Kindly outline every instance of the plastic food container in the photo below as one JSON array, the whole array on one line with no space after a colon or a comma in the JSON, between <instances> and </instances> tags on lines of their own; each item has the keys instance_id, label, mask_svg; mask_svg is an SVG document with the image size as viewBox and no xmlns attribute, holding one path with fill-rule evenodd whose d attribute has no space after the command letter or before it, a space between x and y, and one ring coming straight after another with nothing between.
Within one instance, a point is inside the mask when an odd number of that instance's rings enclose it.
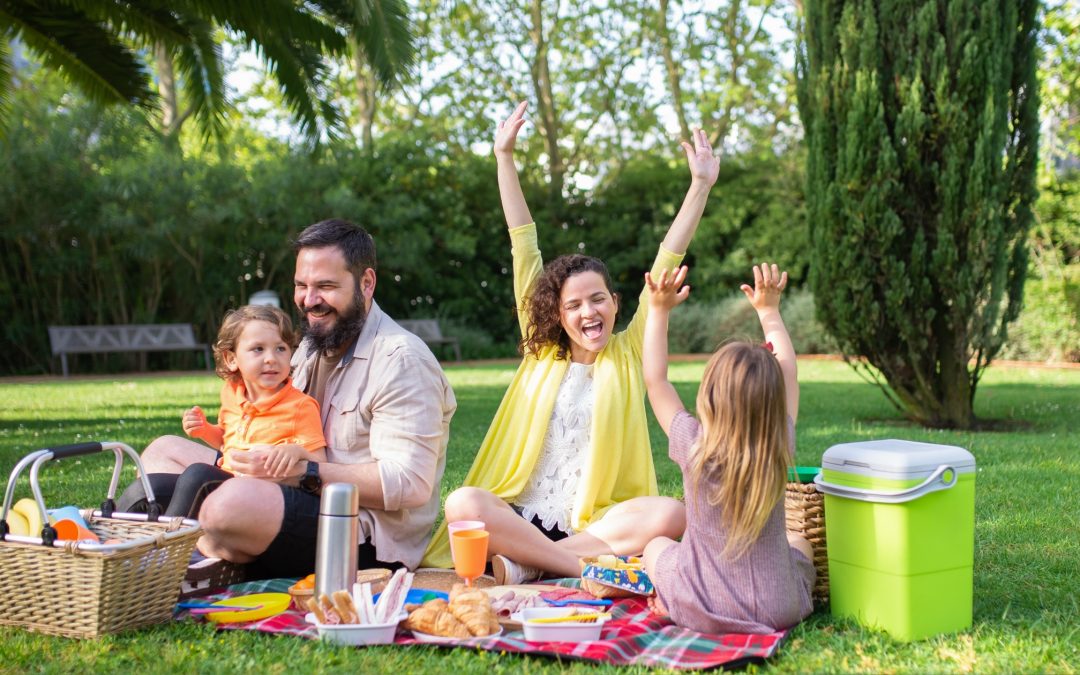
<instances>
[{"instance_id":1,"label":"plastic food container","mask_svg":"<svg viewBox=\"0 0 1080 675\"><path fill-rule=\"evenodd\" d=\"M567 617L579 612L574 608L527 608L518 613L514 614L512 618L521 622L526 640L533 642L551 642L555 641L574 642L582 642L599 640L606 618L597 619L589 623L579 622L540 623L531 620L547 618Z\"/></svg>"},{"instance_id":2,"label":"plastic food container","mask_svg":"<svg viewBox=\"0 0 1080 675\"><path fill-rule=\"evenodd\" d=\"M972 626L975 458L964 448L899 440L883 440L835 445L823 453L822 472L814 481L824 496L828 533L827 545L832 613L884 630L899 640L914 640L938 634L964 630Z\"/></svg>"},{"instance_id":3,"label":"plastic food container","mask_svg":"<svg viewBox=\"0 0 1080 675\"><path fill-rule=\"evenodd\" d=\"M389 623L377 624L349 624L327 625L319 624L310 613L306 616L308 622L316 625L321 640L334 644L352 646L375 645L388 644L393 643L399 622L407 618L407 613L402 612L396 619Z\"/></svg>"}]
</instances>

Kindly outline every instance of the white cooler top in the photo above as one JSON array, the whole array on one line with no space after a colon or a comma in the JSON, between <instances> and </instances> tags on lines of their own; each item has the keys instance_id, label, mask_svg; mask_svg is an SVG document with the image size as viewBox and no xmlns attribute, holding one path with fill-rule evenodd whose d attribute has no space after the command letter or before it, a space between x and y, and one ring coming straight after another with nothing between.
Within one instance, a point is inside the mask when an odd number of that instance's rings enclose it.
<instances>
[{"instance_id":1,"label":"white cooler top","mask_svg":"<svg viewBox=\"0 0 1080 675\"><path fill-rule=\"evenodd\" d=\"M902 480L924 478L943 465L951 466L958 474L975 472L975 457L965 449L957 446L941 445L894 439L873 441L864 441L834 445L825 452L822 458L822 468L852 474Z\"/></svg>"}]
</instances>

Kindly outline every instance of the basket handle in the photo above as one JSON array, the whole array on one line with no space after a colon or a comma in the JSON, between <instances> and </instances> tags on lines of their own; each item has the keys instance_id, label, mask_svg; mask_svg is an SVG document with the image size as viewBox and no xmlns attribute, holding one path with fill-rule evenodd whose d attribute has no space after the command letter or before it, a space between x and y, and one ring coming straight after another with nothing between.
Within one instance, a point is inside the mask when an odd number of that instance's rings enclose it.
<instances>
[{"instance_id":1,"label":"basket handle","mask_svg":"<svg viewBox=\"0 0 1080 675\"><path fill-rule=\"evenodd\" d=\"M21 459L11 473L6 489L0 526L0 541L6 540L10 532L6 519L11 508L18 477L26 467L30 466L30 486L44 525L40 534L43 545L51 546L56 538L56 531L49 523L44 500L42 496L38 477L40 468L44 463L52 460L92 454L109 450L115 454L115 464L106 499L101 508L103 517L110 518L115 510L115 496L119 483L125 453L134 464L144 488L148 504L148 521L157 523L161 510L154 497L152 488L136 451L126 444L115 442L85 442L37 450Z\"/></svg>"}]
</instances>

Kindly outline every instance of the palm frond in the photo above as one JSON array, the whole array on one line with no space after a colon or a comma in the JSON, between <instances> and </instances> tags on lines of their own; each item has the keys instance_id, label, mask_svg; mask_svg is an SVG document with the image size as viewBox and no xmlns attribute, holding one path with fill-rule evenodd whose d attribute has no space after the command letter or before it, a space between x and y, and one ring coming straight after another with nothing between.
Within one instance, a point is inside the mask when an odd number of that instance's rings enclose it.
<instances>
[{"instance_id":1,"label":"palm frond","mask_svg":"<svg viewBox=\"0 0 1080 675\"><path fill-rule=\"evenodd\" d=\"M58 71L92 100L101 103L126 102L147 108L152 106L156 96L149 86L149 73L138 57L107 28L80 12L60 2L21 2L17 0L6 0L0 8L0 21L6 22L30 49L49 67Z\"/></svg>"},{"instance_id":2,"label":"palm frond","mask_svg":"<svg viewBox=\"0 0 1080 675\"><path fill-rule=\"evenodd\" d=\"M297 120L302 134L317 138L319 127L319 115L316 109L316 103L320 98L315 84L321 80L325 67L321 54L315 49L302 45L297 45L281 40L265 38L262 42L248 44L249 46L261 52L269 70L279 84L283 98L289 110Z\"/></svg>"},{"instance_id":3,"label":"palm frond","mask_svg":"<svg viewBox=\"0 0 1080 675\"><path fill-rule=\"evenodd\" d=\"M180 16L169 10L170 3L163 3L146 0L136 3L95 0L64 0L64 4L82 13L99 24L111 27L114 32L131 39L141 46L159 43L174 46L190 41L191 37Z\"/></svg>"},{"instance_id":4,"label":"palm frond","mask_svg":"<svg viewBox=\"0 0 1080 675\"><path fill-rule=\"evenodd\" d=\"M226 29L261 42L272 38L293 43L304 43L318 46L319 51L329 54L344 54L347 50L346 35L333 24L324 20L306 3L298 3L291 0L233 0L226 2L211 0L178 0L167 5L177 13L201 16Z\"/></svg>"},{"instance_id":5,"label":"palm frond","mask_svg":"<svg viewBox=\"0 0 1080 675\"><path fill-rule=\"evenodd\" d=\"M349 30L383 88L390 88L409 75L415 60L414 37L406 3L402 0L324 0L318 4L324 11Z\"/></svg>"},{"instance_id":6,"label":"palm frond","mask_svg":"<svg viewBox=\"0 0 1080 675\"><path fill-rule=\"evenodd\" d=\"M5 135L13 98L14 80L14 71L11 46L6 31L0 31L0 138Z\"/></svg>"},{"instance_id":7,"label":"palm frond","mask_svg":"<svg viewBox=\"0 0 1080 675\"><path fill-rule=\"evenodd\" d=\"M182 89L204 136L222 138L225 126L225 115L228 104L226 97L221 48L220 44L214 39L214 27L205 21L185 19L185 27L191 36L190 40L176 50L176 63L180 76Z\"/></svg>"}]
</instances>

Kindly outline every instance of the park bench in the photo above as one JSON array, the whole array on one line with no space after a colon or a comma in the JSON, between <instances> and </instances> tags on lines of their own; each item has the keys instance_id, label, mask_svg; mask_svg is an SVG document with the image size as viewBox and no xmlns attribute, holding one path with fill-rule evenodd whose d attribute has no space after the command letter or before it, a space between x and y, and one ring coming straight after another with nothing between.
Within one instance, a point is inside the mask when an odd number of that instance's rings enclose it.
<instances>
[{"instance_id":1,"label":"park bench","mask_svg":"<svg viewBox=\"0 0 1080 675\"><path fill-rule=\"evenodd\" d=\"M459 363L462 359L459 344L457 338L443 336L437 319L414 319L412 320L399 320L397 323L410 332L421 338L429 347L434 348L438 346L448 345L452 347L456 359Z\"/></svg>"},{"instance_id":2,"label":"park bench","mask_svg":"<svg viewBox=\"0 0 1080 675\"><path fill-rule=\"evenodd\" d=\"M192 324L145 324L141 325L74 326L48 326L52 355L60 355L63 377L69 377L67 354L92 353L109 353L192 350L202 350L207 371L212 369L209 345L196 342Z\"/></svg>"}]
</instances>

